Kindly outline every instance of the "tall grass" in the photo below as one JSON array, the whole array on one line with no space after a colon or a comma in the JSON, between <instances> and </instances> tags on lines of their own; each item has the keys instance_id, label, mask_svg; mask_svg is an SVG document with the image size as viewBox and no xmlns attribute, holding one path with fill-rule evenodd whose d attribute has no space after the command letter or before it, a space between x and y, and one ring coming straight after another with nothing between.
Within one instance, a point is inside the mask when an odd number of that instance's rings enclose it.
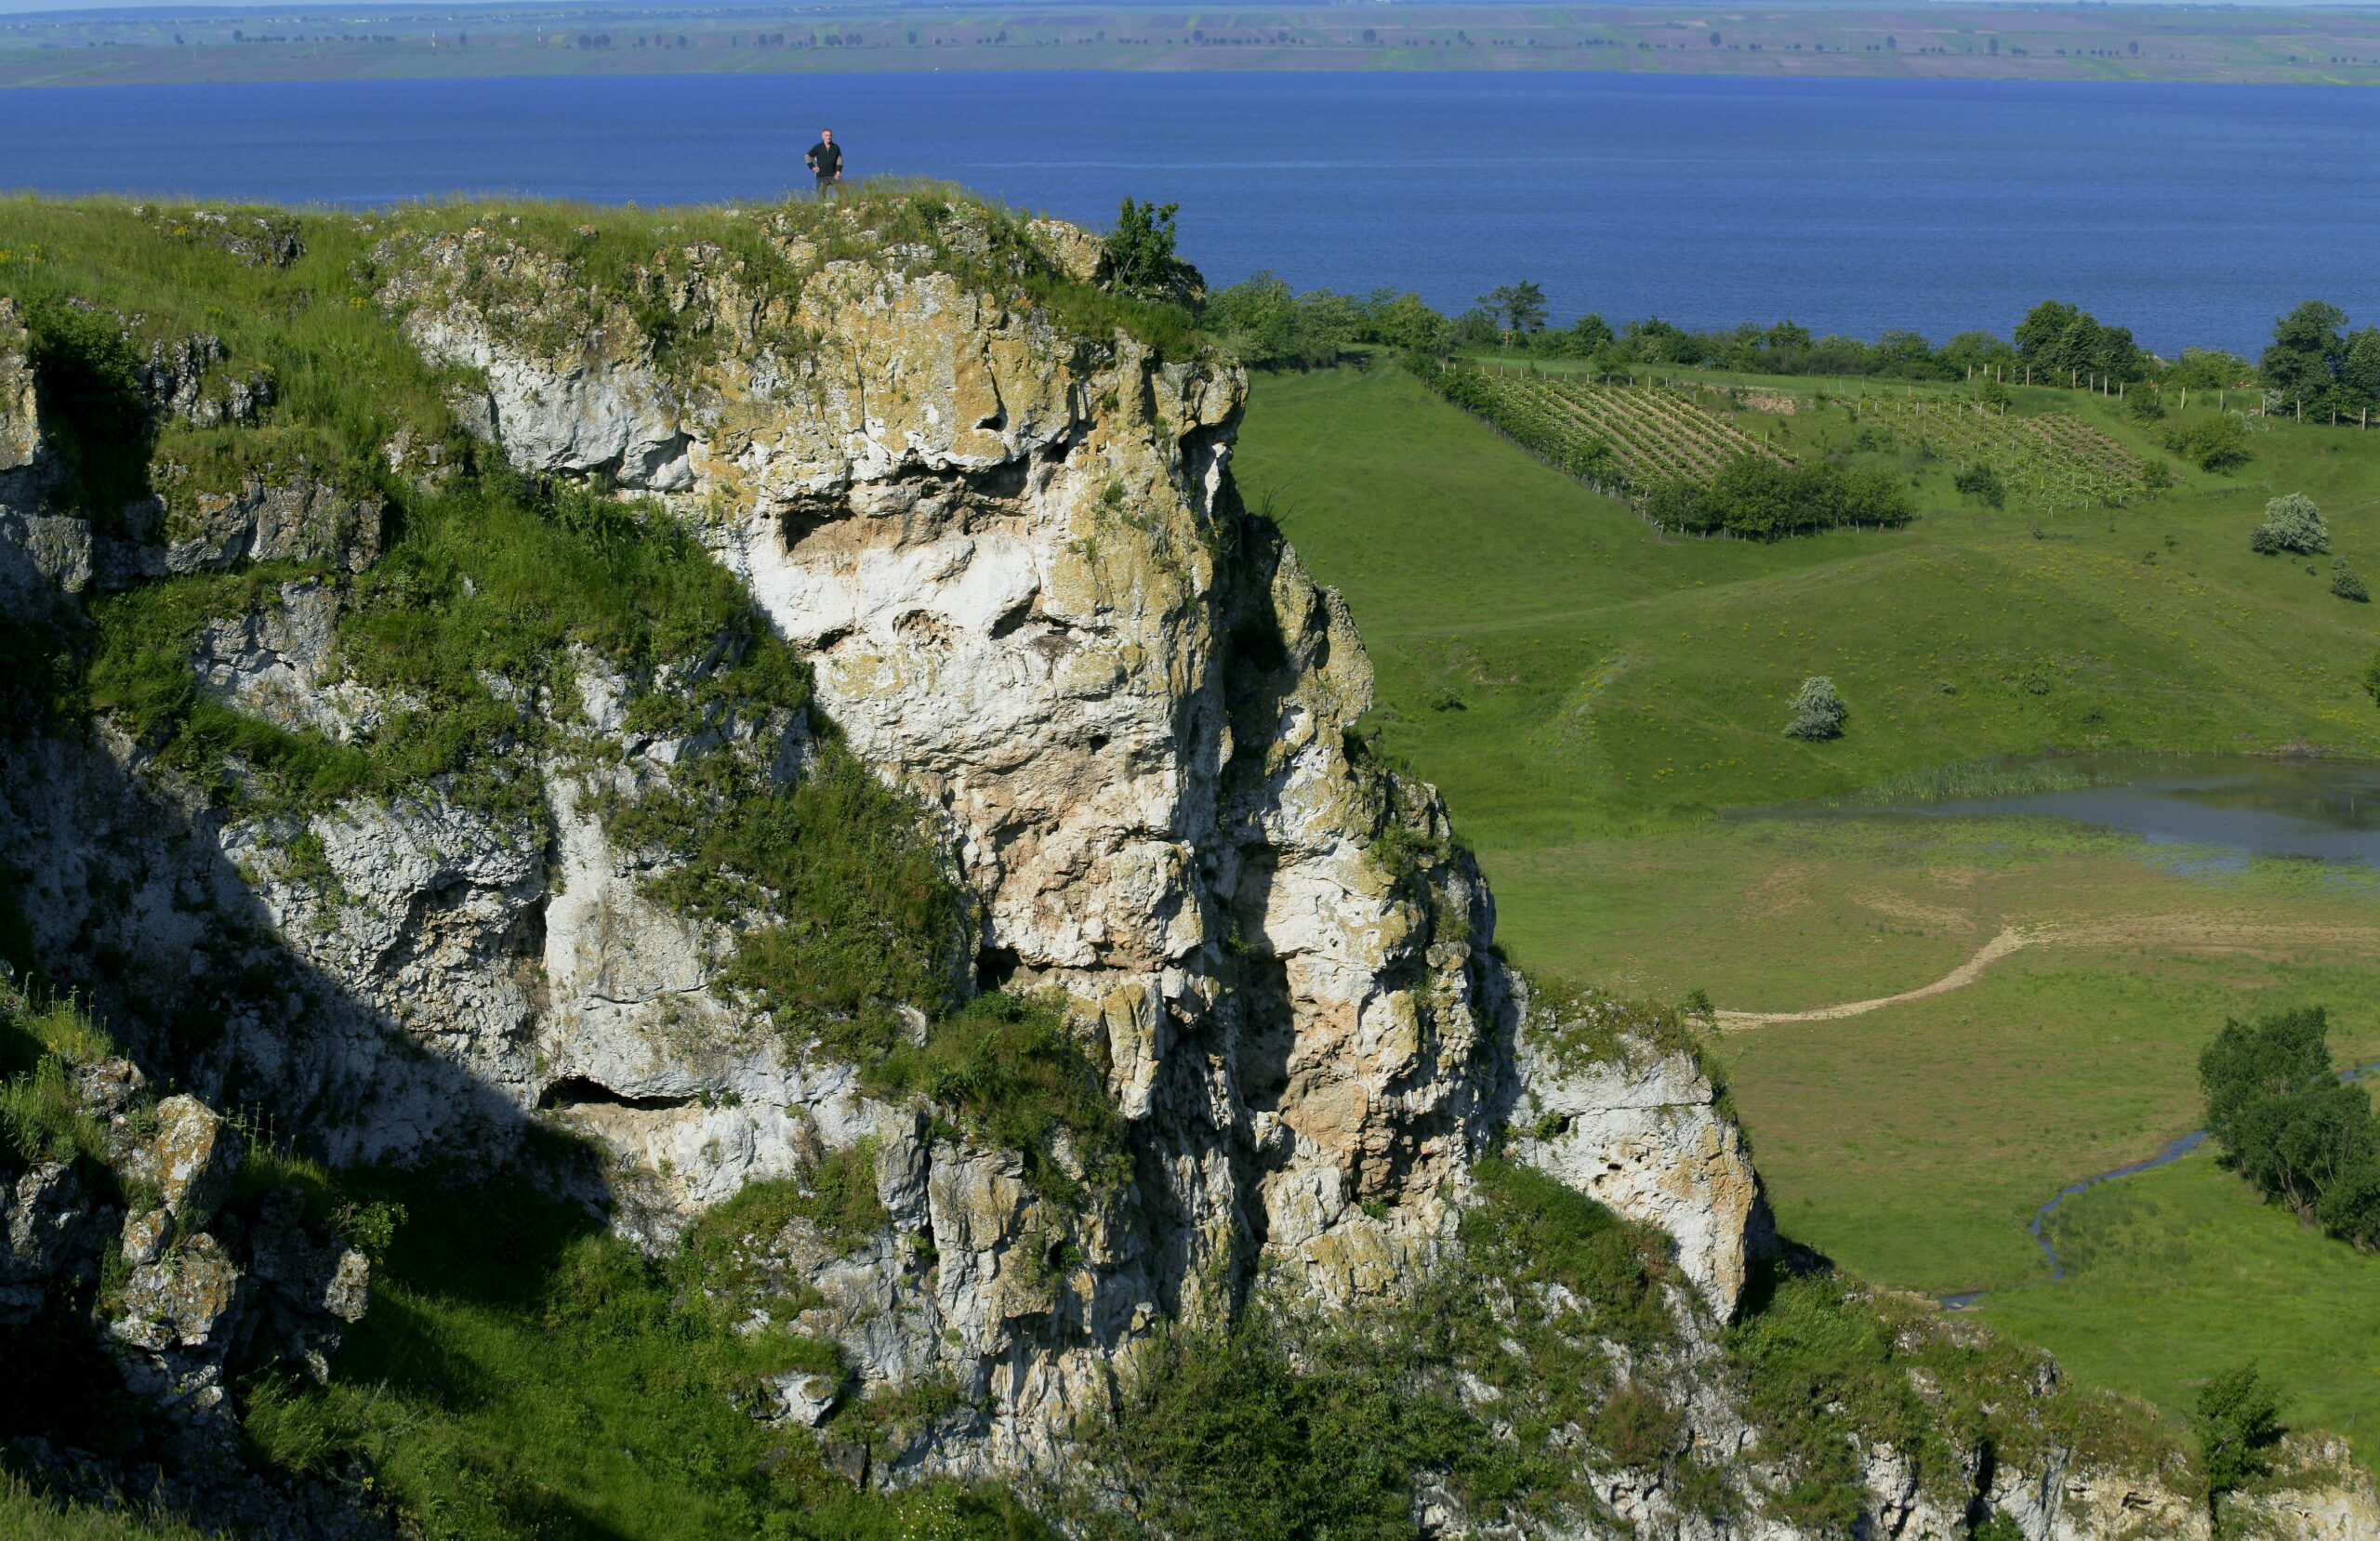
<instances>
[{"instance_id":1,"label":"tall grass","mask_svg":"<svg viewBox=\"0 0 2380 1541\"><path fill-rule=\"evenodd\" d=\"M2029 796L2041 793L2077 790L2118 779L2112 772L2103 771L2078 758L2056 758L2025 761L1977 760L1899 771L1861 790L1846 802L1859 806L1901 806Z\"/></svg>"},{"instance_id":2,"label":"tall grass","mask_svg":"<svg viewBox=\"0 0 2380 1541\"><path fill-rule=\"evenodd\" d=\"M0 1534L14 1541L211 1541L207 1535L178 1518L133 1506L102 1507L86 1502L54 1502L14 1475L0 1470Z\"/></svg>"}]
</instances>

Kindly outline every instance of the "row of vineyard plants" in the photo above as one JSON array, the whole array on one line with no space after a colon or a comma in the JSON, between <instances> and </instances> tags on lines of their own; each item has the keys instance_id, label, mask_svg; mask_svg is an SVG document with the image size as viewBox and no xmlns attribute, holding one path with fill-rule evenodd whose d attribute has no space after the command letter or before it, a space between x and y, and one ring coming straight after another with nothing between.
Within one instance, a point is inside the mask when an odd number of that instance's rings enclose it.
<instances>
[{"instance_id":1,"label":"row of vineyard plants","mask_svg":"<svg viewBox=\"0 0 2380 1541\"><path fill-rule=\"evenodd\" d=\"M1861 420L1910 439L1939 457L1971 468L1988 467L2011 494L2042 507L2112 507L2171 484L2171 474L2162 462L2145 461L2096 428L2064 412L2020 417L1973 404L1925 398L1884 398L1858 403Z\"/></svg>"}]
</instances>

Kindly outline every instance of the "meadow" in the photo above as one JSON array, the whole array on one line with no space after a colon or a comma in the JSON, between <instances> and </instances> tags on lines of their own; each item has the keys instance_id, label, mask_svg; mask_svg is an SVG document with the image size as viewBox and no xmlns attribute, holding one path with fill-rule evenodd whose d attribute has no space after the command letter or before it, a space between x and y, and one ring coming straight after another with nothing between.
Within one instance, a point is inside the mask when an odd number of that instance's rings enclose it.
<instances>
[{"instance_id":1,"label":"meadow","mask_svg":"<svg viewBox=\"0 0 2380 1541\"><path fill-rule=\"evenodd\" d=\"M1950 485L1955 464L1902 442L1857 449L1857 414L1811 400L1821 389L1955 399L1962 389L1732 380L1799 398L1792 411L1731 413L1739 430L1793 454L1837 448L1901 474L1920 516L1903 531L1843 530L1771 543L1666 535L1382 365L1260 376L1236 464L1250 500L1277 518L1320 579L1342 588L1379 667L1379 701L1364 726L1382 751L1438 784L1496 889L1503 942L1525 967L1668 1000L1701 988L1722 1010L1781 1013L1891 995L1940 979L2012 926L2036 938L1955 990L1855 1016L1729 1031L1714 1041L1785 1230L1875 1282L1936 1294L1989 1290L1980 1310L2016 1336L2058 1349L2082 1376L2179 1405L2187 1385L2251 1349L2212 1304L2144 1323L2138 1306L2160 1276L2211 1300L2198 1255L2117 1227L2093 1266L2054 1284L2025 1224L2061 1186L2147 1155L2200 1122L2195 1054L2228 1016L2325 1003L2341 1056L2380 1057L2380 879L2296 861L2220 863L2060 820L1891 816L1876 801L2025 782L2069 750L2380 753L2380 716L2359 681L2380 637L2371 608L2332 596L2329 562L2253 555L2247 538L2268 497L2302 489L2323 506L2336 552L2380 562L2380 438L2275 420L2233 475L2197 472L2162 454L2162 431L2083 391L2016 390L2016 414L2065 413L2133 455L2172 466L2179 483L2119 508L1983 507ZM2227 1258L2254 1259L2280 1320L2335 1309L2343 1280L2380 1284L2380 1266L2262 1207L2243 1186L2201 1218ZM2310 1417L2363 1434L2380 1413L2380 1381L2347 1359L2310 1350L2272 1360ZM1818 672L1835 678L1853 713L1844 738L1809 744L1781 734L1794 685ZM2069 1207L2081 1217L2120 1201L2121 1182Z\"/></svg>"}]
</instances>

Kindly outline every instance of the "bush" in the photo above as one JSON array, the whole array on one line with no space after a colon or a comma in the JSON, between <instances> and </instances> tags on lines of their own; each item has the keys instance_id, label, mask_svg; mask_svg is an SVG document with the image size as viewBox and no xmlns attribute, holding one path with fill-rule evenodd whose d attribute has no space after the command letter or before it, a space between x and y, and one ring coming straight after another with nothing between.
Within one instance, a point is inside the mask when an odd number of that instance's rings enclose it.
<instances>
[{"instance_id":1,"label":"bush","mask_svg":"<svg viewBox=\"0 0 2380 1541\"><path fill-rule=\"evenodd\" d=\"M2146 390L2129 395L2125 404L2126 415L2135 422L2145 423L2162 420L2166 416L2165 409L2154 394Z\"/></svg>"},{"instance_id":2,"label":"bush","mask_svg":"<svg viewBox=\"0 0 2380 1541\"><path fill-rule=\"evenodd\" d=\"M888 1089L923 1096L955 1112L985 1139L1023 1156L1026 1183L1056 1204L1078 1203L1084 1185L1110 1191L1131 1175L1120 1114L1107 1092L1104 1074L1067 1032L1063 1013L1052 1001L1030 1000L996 992L980 996L931 1028L923 1045L893 1050L872 1079ZM1061 1136L1070 1148L1078 1180L1056 1150Z\"/></svg>"},{"instance_id":3,"label":"bush","mask_svg":"<svg viewBox=\"0 0 2380 1541\"><path fill-rule=\"evenodd\" d=\"M1848 707L1829 677L1810 677L1805 680L1791 704L1792 718L1785 731L1789 736L1813 741L1841 737Z\"/></svg>"},{"instance_id":4,"label":"bush","mask_svg":"<svg viewBox=\"0 0 2380 1541\"><path fill-rule=\"evenodd\" d=\"M2336 597L2355 602L2370 602L2370 594L2364 581L2349 568L2340 567L2334 571L2329 591Z\"/></svg>"},{"instance_id":5,"label":"bush","mask_svg":"<svg viewBox=\"0 0 2380 1541\"><path fill-rule=\"evenodd\" d=\"M2252 548L2262 555L2287 552L2322 555L2330 550L2327 530L2317 505L2303 494L2293 493L2274 498L2267 503L2264 520L2252 534Z\"/></svg>"},{"instance_id":6,"label":"bush","mask_svg":"<svg viewBox=\"0 0 2380 1541\"><path fill-rule=\"evenodd\" d=\"M2236 419L2227 415L2202 418L2167 435L2165 442L2167 450L2202 469L2219 472L2232 469L2252 458L2247 442L2247 434Z\"/></svg>"},{"instance_id":7,"label":"bush","mask_svg":"<svg viewBox=\"0 0 2380 1541\"><path fill-rule=\"evenodd\" d=\"M2005 499L2005 485L1996 470L1988 465L1977 464L1962 469L1953 477L1953 487L1963 495L1974 498L1994 508L2003 507Z\"/></svg>"},{"instance_id":8,"label":"bush","mask_svg":"<svg viewBox=\"0 0 2380 1541\"><path fill-rule=\"evenodd\" d=\"M1818 461L1789 467L1762 454L1745 454L1721 466L1706 483L1674 480L1650 489L1644 503L1646 514L1663 527L1697 533L1719 532L1757 539L1772 539L1846 525L1898 528L1913 518L1913 509L1896 479L1884 470L1839 467Z\"/></svg>"}]
</instances>

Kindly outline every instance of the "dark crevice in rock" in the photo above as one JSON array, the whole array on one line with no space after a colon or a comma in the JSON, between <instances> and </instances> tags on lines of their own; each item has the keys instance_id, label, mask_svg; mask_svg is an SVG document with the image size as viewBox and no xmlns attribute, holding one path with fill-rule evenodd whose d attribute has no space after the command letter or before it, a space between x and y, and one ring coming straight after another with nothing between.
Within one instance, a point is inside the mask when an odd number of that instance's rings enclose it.
<instances>
[{"instance_id":1,"label":"dark crevice in rock","mask_svg":"<svg viewBox=\"0 0 2380 1541\"><path fill-rule=\"evenodd\" d=\"M549 1085L539 1099L538 1106L544 1110L563 1110L589 1106L614 1106L643 1111L664 1111L686 1107L695 1102L694 1097L633 1097L623 1095L588 1077L570 1075Z\"/></svg>"}]
</instances>

